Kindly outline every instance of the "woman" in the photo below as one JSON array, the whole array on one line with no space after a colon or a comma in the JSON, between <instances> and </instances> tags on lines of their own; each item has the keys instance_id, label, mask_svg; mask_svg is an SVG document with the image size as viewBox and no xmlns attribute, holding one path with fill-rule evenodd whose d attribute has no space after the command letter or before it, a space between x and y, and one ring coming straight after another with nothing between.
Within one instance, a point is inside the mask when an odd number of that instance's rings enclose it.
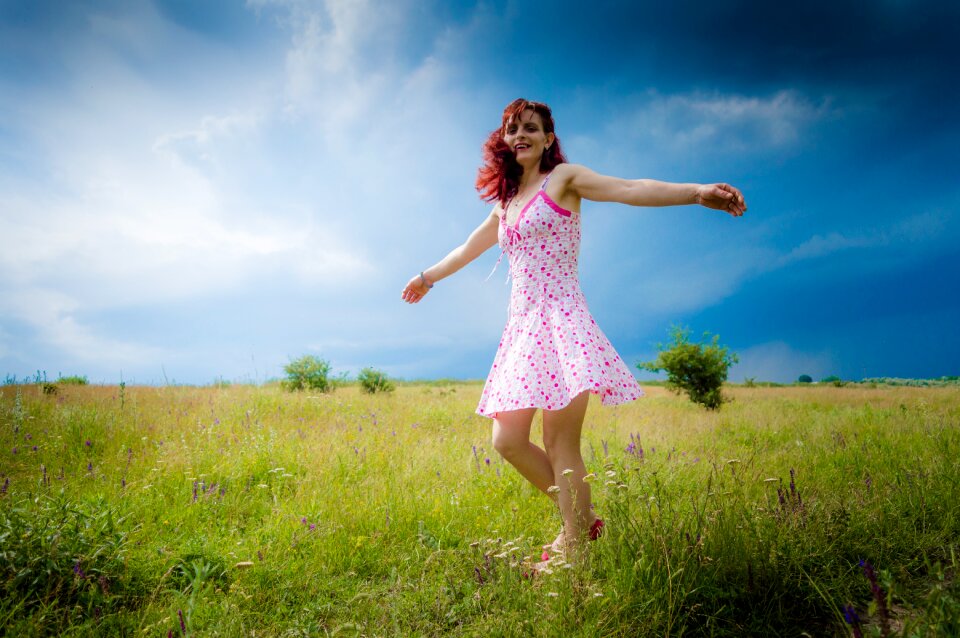
<instances>
[{"instance_id":1,"label":"woman","mask_svg":"<svg viewBox=\"0 0 960 638\"><path fill-rule=\"evenodd\" d=\"M564 529L551 546L555 552L569 554L580 548L583 539L599 537L604 523L593 514L589 484L583 481L586 472L580 449L581 431L590 392L601 395L603 404L618 404L637 399L643 394L631 373L591 317L577 281L581 200L617 202L635 206L698 204L740 217L747 208L740 190L726 184L679 184L647 180L626 180L600 175L582 166L567 163L555 132L551 111L545 104L518 99L504 109L501 127L492 132L484 147L485 164L480 170L476 186L486 201L497 201L492 211L462 244L436 264L412 277L401 294L404 301L417 304L439 281L455 273L498 242L509 258L513 281L509 318L476 412L493 418L493 447L531 483L558 502ZM543 410L543 449L529 442L532 419L537 408Z\"/></svg>"}]
</instances>

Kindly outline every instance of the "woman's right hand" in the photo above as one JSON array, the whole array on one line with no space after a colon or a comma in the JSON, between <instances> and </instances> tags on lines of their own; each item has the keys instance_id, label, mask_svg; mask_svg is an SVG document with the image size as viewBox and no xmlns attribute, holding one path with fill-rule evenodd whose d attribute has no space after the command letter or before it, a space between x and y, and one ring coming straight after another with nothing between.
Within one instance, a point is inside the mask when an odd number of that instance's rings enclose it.
<instances>
[{"instance_id":1,"label":"woman's right hand","mask_svg":"<svg viewBox=\"0 0 960 638\"><path fill-rule=\"evenodd\" d=\"M426 285L426 281L419 274L412 277L402 292L401 298L408 303L417 303L429 292L430 287Z\"/></svg>"}]
</instances>

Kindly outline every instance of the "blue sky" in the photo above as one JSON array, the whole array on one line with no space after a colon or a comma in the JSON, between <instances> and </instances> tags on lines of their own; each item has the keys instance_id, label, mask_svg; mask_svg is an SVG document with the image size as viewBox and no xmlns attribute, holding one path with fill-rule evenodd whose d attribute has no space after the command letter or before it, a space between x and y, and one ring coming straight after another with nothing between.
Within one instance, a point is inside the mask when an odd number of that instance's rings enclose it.
<instances>
[{"instance_id":1,"label":"blue sky","mask_svg":"<svg viewBox=\"0 0 960 638\"><path fill-rule=\"evenodd\" d=\"M692 206L649 210L585 202L581 278L592 313L629 365L652 358L674 322L717 334L741 358L730 377L790 381L801 375L926 377L957 374L960 357L960 170L956 32L960 19L957 3L910 1L593 3L251 0L246 2L75 1L71 3L0 0L0 374L86 374L92 382L187 383L276 378L290 357L315 353L352 375L369 365L403 378L485 377L507 314L503 267L485 282L498 254L493 249L412 307L398 300L405 281L456 246L490 211L473 189L482 143L508 102L520 96L550 103L569 159L616 176L686 182L729 181L744 190L750 209L740 220Z\"/></svg>"}]
</instances>

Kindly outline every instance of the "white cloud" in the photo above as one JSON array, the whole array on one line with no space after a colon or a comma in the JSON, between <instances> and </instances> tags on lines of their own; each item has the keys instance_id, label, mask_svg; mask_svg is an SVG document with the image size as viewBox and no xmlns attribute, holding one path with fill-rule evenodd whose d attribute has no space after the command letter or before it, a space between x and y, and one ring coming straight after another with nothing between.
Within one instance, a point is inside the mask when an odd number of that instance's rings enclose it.
<instances>
[{"instance_id":1,"label":"white cloud","mask_svg":"<svg viewBox=\"0 0 960 638\"><path fill-rule=\"evenodd\" d=\"M696 93L665 95L652 90L647 93L616 105L608 122L607 138L616 139L626 137L642 148L645 154L663 160L666 153L671 157L693 158L703 154L722 155L738 152L748 152L752 155L774 151L781 154L802 144L803 133L822 120L836 116L838 112L829 96L815 101L793 90L782 90L768 96L723 95Z\"/></svg>"},{"instance_id":2,"label":"white cloud","mask_svg":"<svg viewBox=\"0 0 960 638\"><path fill-rule=\"evenodd\" d=\"M0 305L3 314L23 321L35 329L41 343L52 347L67 357L85 362L96 362L101 365L133 365L157 358L163 353L160 349L101 336L79 322L74 315L80 307L77 301L58 291L35 288L6 295Z\"/></svg>"}]
</instances>

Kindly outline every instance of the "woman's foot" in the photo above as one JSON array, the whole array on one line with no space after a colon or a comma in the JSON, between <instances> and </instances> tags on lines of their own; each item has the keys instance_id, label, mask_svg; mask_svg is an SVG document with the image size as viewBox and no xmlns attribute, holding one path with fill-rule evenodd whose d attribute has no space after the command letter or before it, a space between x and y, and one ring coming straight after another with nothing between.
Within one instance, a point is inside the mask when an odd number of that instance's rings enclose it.
<instances>
[{"instance_id":1,"label":"woman's foot","mask_svg":"<svg viewBox=\"0 0 960 638\"><path fill-rule=\"evenodd\" d=\"M549 545L544 545L543 549L552 554L562 556L566 550L565 533L562 529L555 540ZM595 518L588 531L588 537L591 541L595 541L602 535L605 524L603 520L599 518Z\"/></svg>"}]
</instances>

